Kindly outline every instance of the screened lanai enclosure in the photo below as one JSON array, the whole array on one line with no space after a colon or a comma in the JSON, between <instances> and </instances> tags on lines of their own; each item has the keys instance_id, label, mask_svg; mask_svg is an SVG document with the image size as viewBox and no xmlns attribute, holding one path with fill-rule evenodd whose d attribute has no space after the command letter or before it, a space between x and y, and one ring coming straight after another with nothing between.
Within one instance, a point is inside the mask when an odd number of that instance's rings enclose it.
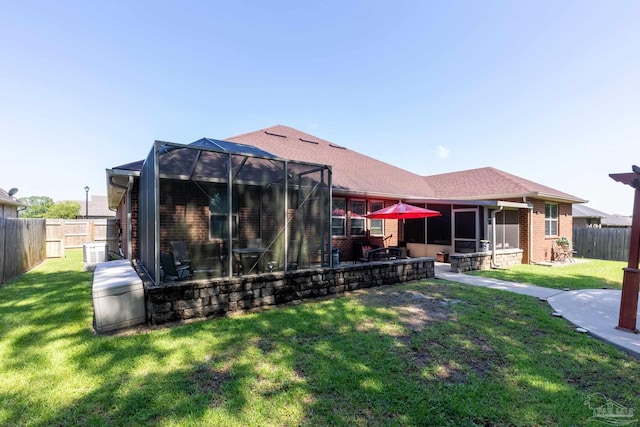
<instances>
[{"instance_id":1,"label":"screened lanai enclosure","mask_svg":"<svg viewBox=\"0 0 640 427\"><path fill-rule=\"evenodd\" d=\"M154 282L158 283L168 278L228 277L319 266L331 266L331 166L286 160L252 146L204 138L188 145L156 141L140 171L139 217L140 262Z\"/></svg>"}]
</instances>

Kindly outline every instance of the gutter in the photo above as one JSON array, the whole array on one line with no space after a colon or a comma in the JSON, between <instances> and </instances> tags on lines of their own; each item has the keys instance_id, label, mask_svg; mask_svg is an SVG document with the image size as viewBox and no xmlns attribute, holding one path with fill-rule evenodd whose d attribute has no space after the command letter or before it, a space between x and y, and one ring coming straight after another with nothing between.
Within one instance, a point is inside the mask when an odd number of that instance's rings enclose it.
<instances>
[{"instance_id":1,"label":"gutter","mask_svg":"<svg viewBox=\"0 0 640 427\"><path fill-rule=\"evenodd\" d=\"M114 176L110 174L109 179L109 184L117 188L124 189L122 190L127 190L128 188L128 186L126 185L122 185L118 184L113 180ZM130 181L129 182L130 184Z\"/></svg>"},{"instance_id":2,"label":"gutter","mask_svg":"<svg viewBox=\"0 0 640 427\"><path fill-rule=\"evenodd\" d=\"M539 192L530 192L528 193L486 194L463 197L454 197L455 200L480 200L484 199L488 200L521 198L525 199L530 198L543 199L549 201L565 203L579 204L588 202L588 200L569 195L560 195L551 193Z\"/></svg>"}]
</instances>

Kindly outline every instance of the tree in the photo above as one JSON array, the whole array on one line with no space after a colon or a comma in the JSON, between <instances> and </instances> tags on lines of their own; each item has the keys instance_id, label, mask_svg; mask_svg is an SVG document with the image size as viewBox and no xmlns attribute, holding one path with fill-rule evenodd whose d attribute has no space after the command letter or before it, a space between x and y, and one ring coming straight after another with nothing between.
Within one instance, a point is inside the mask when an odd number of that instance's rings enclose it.
<instances>
[{"instance_id":1,"label":"tree","mask_svg":"<svg viewBox=\"0 0 640 427\"><path fill-rule=\"evenodd\" d=\"M45 196L31 196L29 197L20 198L19 201L23 203L28 207L20 212L19 216L23 218L43 218L48 209L54 205L53 199Z\"/></svg>"},{"instance_id":2,"label":"tree","mask_svg":"<svg viewBox=\"0 0 640 427\"><path fill-rule=\"evenodd\" d=\"M19 199L23 203L27 206L24 210L20 211L19 216L22 218L49 218L72 219L79 216L80 208L80 202L65 201L54 203L51 198L44 196L31 196Z\"/></svg>"},{"instance_id":3,"label":"tree","mask_svg":"<svg viewBox=\"0 0 640 427\"><path fill-rule=\"evenodd\" d=\"M79 215L80 207L80 203L71 201L64 201L56 203L52 206L45 212L44 217L47 218L74 219Z\"/></svg>"}]
</instances>

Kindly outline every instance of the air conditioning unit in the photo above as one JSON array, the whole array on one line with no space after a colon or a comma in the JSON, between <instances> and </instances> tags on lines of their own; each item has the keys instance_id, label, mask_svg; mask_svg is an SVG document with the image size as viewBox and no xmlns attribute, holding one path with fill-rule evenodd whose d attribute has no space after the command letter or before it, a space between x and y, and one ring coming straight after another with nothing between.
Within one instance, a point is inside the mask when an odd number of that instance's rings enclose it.
<instances>
[{"instance_id":1,"label":"air conditioning unit","mask_svg":"<svg viewBox=\"0 0 640 427\"><path fill-rule=\"evenodd\" d=\"M91 242L83 244L83 262L87 265L94 265L103 262L107 261L107 243Z\"/></svg>"}]
</instances>

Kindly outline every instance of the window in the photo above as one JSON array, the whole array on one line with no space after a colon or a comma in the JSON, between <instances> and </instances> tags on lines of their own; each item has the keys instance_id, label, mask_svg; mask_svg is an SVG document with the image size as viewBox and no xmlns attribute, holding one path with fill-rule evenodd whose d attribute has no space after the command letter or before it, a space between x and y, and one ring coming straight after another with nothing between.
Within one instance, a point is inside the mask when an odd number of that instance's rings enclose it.
<instances>
[{"instance_id":1,"label":"window","mask_svg":"<svg viewBox=\"0 0 640 427\"><path fill-rule=\"evenodd\" d=\"M228 216L228 201L226 188L219 191L215 192L209 201L210 216L209 239L229 239ZM232 208L232 238L238 238L238 223L237 206L235 202L236 198L235 196Z\"/></svg>"},{"instance_id":2,"label":"window","mask_svg":"<svg viewBox=\"0 0 640 427\"><path fill-rule=\"evenodd\" d=\"M495 243L496 249L519 248L519 212L516 210L502 210L504 211L497 212L495 216L496 222ZM488 217L488 240L492 240L494 235L492 229L491 212L490 210Z\"/></svg>"},{"instance_id":3,"label":"window","mask_svg":"<svg viewBox=\"0 0 640 427\"><path fill-rule=\"evenodd\" d=\"M370 219L369 222L370 235L375 236L384 236L384 220L380 219ZM374 212L383 208L383 202L379 201L371 201L370 204L370 212Z\"/></svg>"},{"instance_id":4,"label":"window","mask_svg":"<svg viewBox=\"0 0 640 427\"><path fill-rule=\"evenodd\" d=\"M351 236L361 236L365 235L365 201L357 200L351 200L351 217L350 221L351 229Z\"/></svg>"},{"instance_id":5,"label":"window","mask_svg":"<svg viewBox=\"0 0 640 427\"><path fill-rule=\"evenodd\" d=\"M332 202L332 236L346 236L346 199L333 199Z\"/></svg>"},{"instance_id":6,"label":"window","mask_svg":"<svg viewBox=\"0 0 640 427\"><path fill-rule=\"evenodd\" d=\"M558 236L558 205L550 203L545 203L545 236Z\"/></svg>"},{"instance_id":7,"label":"window","mask_svg":"<svg viewBox=\"0 0 640 427\"><path fill-rule=\"evenodd\" d=\"M210 219L210 239L228 239L228 215L216 214L211 214ZM235 213L232 216L232 238L237 240L238 236L238 217Z\"/></svg>"}]
</instances>

